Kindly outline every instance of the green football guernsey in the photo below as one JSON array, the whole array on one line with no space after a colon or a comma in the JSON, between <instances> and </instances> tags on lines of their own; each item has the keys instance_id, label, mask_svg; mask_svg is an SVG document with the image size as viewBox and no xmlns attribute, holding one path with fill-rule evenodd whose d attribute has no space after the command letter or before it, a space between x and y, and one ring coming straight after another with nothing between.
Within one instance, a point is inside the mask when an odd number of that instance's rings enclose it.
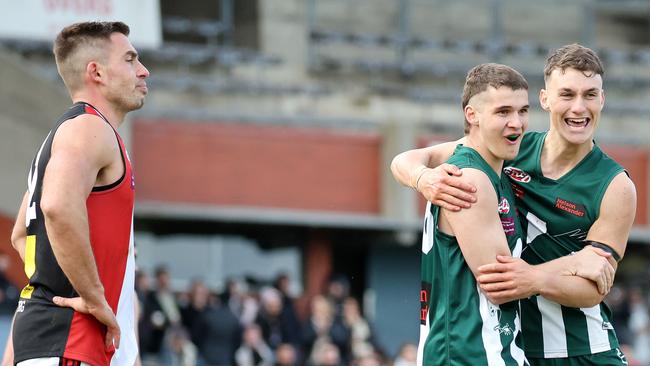
<instances>
[{"instance_id":1,"label":"green football guernsey","mask_svg":"<svg viewBox=\"0 0 650 366\"><path fill-rule=\"evenodd\" d=\"M517 302L495 305L489 302L480 290L473 274L465 260L455 237L445 234L437 229L439 208L428 203L425 214L422 247L421 279L422 289L420 293L421 313L420 340L418 350L418 365L434 366L477 365L501 366L527 365L522 347L520 319ZM489 178L496 192L499 204L494 209L499 215L510 249L514 256L519 256L523 245L521 227L516 215L514 196L507 177L500 178L475 150L459 145L448 162L462 168L473 168L483 171Z\"/></svg>"},{"instance_id":2,"label":"green football guernsey","mask_svg":"<svg viewBox=\"0 0 650 366\"><path fill-rule=\"evenodd\" d=\"M510 177L517 200L517 206L527 235L525 248L522 253L522 258L531 264L543 263L581 250L590 227L598 217L602 198L612 179L624 169L611 159L597 146L573 169L557 180L545 178L542 174L540 163L542 149L546 133L530 132L523 137L519 154L514 161L506 162L504 172ZM588 308L568 308L538 295L521 301L522 325L526 355L532 358L559 358L603 352L619 347L611 320L611 311L604 303Z\"/></svg>"}]
</instances>

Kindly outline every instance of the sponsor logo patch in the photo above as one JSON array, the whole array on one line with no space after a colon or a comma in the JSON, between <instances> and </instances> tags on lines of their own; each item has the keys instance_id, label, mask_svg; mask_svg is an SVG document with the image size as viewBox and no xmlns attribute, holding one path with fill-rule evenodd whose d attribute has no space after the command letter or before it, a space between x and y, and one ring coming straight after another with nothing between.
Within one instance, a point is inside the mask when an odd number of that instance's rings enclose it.
<instances>
[{"instance_id":1,"label":"sponsor logo patch","mask_svg":"<svg viewBox=\"0 0 650 366\"><path fill-rule=\"evenodd\" d=\"M526 183L530 182L531 178L529 174L522 170L515 167L506 167L505 169L504 167L504 172L512 179L518 182L525 183Z\"/></svg>"},{"instance_id":2,"label":"sponsor logo patch","mask_svg":"<svg viewBox=\"0 0 650 366\"><path fill-rule=\"evenodd\" d=\"M429 311L429 304L430 296L432 285L426 282L421 282L420 299L420 306L421 304L420 313L420 321L421 325L426 325L427 318Z\"/></svg>"},{"instance_id":3,"label":"sponsor logo patch","mask_svg":"<svg viewBox=\"0 0 650 366\"><path fill-rule=\"evenodd\" d=\"M501 317L502 313L498 306L494 306L492 303L488 302L489 315L492 317L496 317L498 324L492 329L498 333L498 334L508 336L513 334L514 332L513 328L510 324L506 323L503 326L501 322Z\"/></svg>"},{"instance_id":4,"label":"sponsor logo patch","mask_svg":"<svg viewBox=\"0 0 650 366\"><path fill-rule=\"evenodd\" d=\"M506 198L502 197L500 202L498 206L498 210L499 214L508 214L510 211L510 206L508 201Z\"/></svg>"},{"instance_id":5,"label":"sponsor logo patch","mask_svg":"<svg viewBox=\"0 0 650 366\"><path fill-rule=\"evenodd\" d=\"M504 217L500 219L502 220L501 221L504 232L507 236L514 235L515 233L515 219L512 217Z\"/></svg>"},{"instance_id":6,"label":"sponsor logo patch","mask_svg":"<svg viewBox=\"0 0 650 366\"><path fill-rule=\"evenodd\" d=\"M564 199L558 197L556 198L555 207L571 214L582 218L585 214L585 208L583 205L571 202Z\"/></svg>"}]
</instances>

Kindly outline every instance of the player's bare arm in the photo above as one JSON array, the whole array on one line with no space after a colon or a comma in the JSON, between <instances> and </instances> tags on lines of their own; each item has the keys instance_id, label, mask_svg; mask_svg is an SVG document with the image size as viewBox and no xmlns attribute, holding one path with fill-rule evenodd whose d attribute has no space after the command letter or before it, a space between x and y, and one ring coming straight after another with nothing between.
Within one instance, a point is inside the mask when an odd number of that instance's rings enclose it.
<instances>
[{"instance_id":1,"label":"player's bare arm","mask_svg":"<svg viewBox=\"0 0 650 366\"><path fill-rule=\"evenodd\" d=\"M446 209L456 211L462 208L468 208L475 200L474 194L476 188L457 178L462 173L456 166L444 163L452 154L457 145L465 143L464 137L456 141L443 143L424 148L411 150L398 154L391 163L391 170L396 180L402 184L412 188L419 192L428 200L434 204Z\"/></svg>"},{"instance_id":2,"label":"player's bare arm","mask_svg":"<svg viewBox=\"0 0 650 366\"><path fill-rule=\"evenodd\" d=\"M624 256L629 235L631 229L633 224L636 212L636 204L637 198L635 186L626 173L622 172L612 180L603 197L601 204L598 218L591 227L587 236L587 240L597 242L605 245L615 252L620 260Z\"/></svg>"},{"instance_id":3,"label":"player's bare arm","mask_svg":"<svg viewBox=\"0 0 650 366\"><path fill-rule=\"evenodd\" d=\"M479 268L480 275L477 279L482 290L490 297L503 302L524 298L539 294L553 301L569 307L590 307L600 303L611 287L613 280L614 269L611 262L611 255L597 248L588 247L573 255L560 258L538 265L531 265L519 258L504 256L497 257L497 263L490 263ZM604 289L599 291L599 286ZM586 277L592 277L593 281Z\"/></svg>"},{"instance_id":4,"label":"player's bare arm","mask_svg":"<svg viewBox=\"0 0 650 366\"><path fill-rule=\"evenodd\" d=\"M439 224L440 230L456 237L466 262L476 277L480 274L478 268L483 265L494 262L497 255L504 255L509 256L511 253L497 211L498 204L495 191L487 176L478 169L463 169L462 181L477 187L477 202L470 208L458 211L442 209ZM503 303L488 296L494 304ZM475 230L478 226L481 230Z\"/></svg>"},{"instance_id":5,"label":"player's bare arm","mask_svg":"<svg viewBox=\"0 0 650 366\"><path fill-rule=\"evenodd\" d=\"M11 237L11 243L14 248L18 253L23 261L25 257L25 249L27 232L26 231L26 211L28 203L29 196L29 192L26 192L22 200L12 232Z\"/></svg>"},{"instance_id":6,"label":"player's bare arm","mask_svg":"<svg viewBox=\"0 0 650 366\"><path fill-rule=\"evenodd\" d=\"M522 295L518 286L527 287L520 282L529 283L534 280L533 291L563 305L573 307L591 307L601 302L613 284L617 263L614 259L614 252L619 260L623 257L636 209L636 191L633 183L625 173L621 173L612 180L603 198L598 219L593 224L587 236L587 240L602 244L613 253L589 245L575 255L556 259L538 266L528 266L533 270L515 275L514 270L502 268L501 274L480 278L482 288L496 298ZM511 264L520 260L507 259ZM526 268L523 264L519 263L519 267Z\"/></svg>"},{"instance_id":7,"label":"player's bare arm","mask_svg":"<svg viewBox=\"0 0 650 366\"><path fill-rule=\"evenodd\" d=\"M44 176L41 206L53 252L58 263L80 297L82 301L67 303L67 299L57 298L57 305L72 306L75 310L90 313L107 327L106 346L119 345L120 331L115 317L104 296L104 289L99 277L90 242L86 201L94 186L109 183L104 172L114 170L115 152L119 153L115 135L111 128L98 117L90 115L82 115L64 123L58 130L53 141L50 160Z\"/></svg>"}]
</instances>

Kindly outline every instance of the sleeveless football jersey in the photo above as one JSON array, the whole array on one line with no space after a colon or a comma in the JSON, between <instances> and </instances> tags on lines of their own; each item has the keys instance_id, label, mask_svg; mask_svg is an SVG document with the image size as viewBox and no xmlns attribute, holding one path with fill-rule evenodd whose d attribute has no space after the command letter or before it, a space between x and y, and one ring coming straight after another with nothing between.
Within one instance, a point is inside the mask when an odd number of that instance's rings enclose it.
<instances>
[{"instance_id":1,"label":"sleeveless football jersey","mask_svg":"<svg viewBox=\"0 0 650 366\"><path fill-rule=\"evenodd\" d=\"M582 249L589 229L598 217L603 196L612 179L625 170L611 159L597 146L573 169L557 180L548 179L542 175L540 160L546 133L530 132L523 137L519 154L515 160L505 164L504 172L510 177L517 200L517 206L527 231L527 245L521 257L531 264L538 264L552 260ZM544 358L558 358L597 353L610 350L619 346L611 320L611 310L603 303L590 308L571 308L560 305L541 296L521 300L522 321L525 349L527 357Z\"/></svg>"},{"instance_id":2,"label":"sleeveless football jersey","mask_svg":"<svg viewBox=\"0 0 650 366\"><path fill-rule=\"evenodd\" d=\"M439 208L428 202L425 214L422 247L420 310L420 340L418 350L418 365L432 366L437 365L527 365L521 345L520 320L516 301L500 305L491 304L480 290L473 274L466 262L455 237L445 234L437 229ZM508 179L504 176L502 180L476 151L464 146L458 146L448 162L462 168L473 168L483 171L489 178L496 192L499 204L494 209L500 218L511 252L518 257L522 249L522 235L514 204L514 198Z\"/></svg>"},{"instance_id":3,"label":"sleeveless football jersey","mask_svg":"<svg viewBox=\"0 0 650 366\"><path fill-rule=\"evenodd\" d=\"M121 330L121 340L120 347L116 354L111 350L106 350L104 344L106 329L92 316L75 312L71 309L59 307L52 302L53 296L74 297L78 295L58 264L51 247L40 207L43 177L50 158L52 143L58 128L65 122L82 114L93 114L107 121L95 108L88 104L80 102L73 105L59 120L44 141L32 163L28 180L28 192L29 196L26 218L27 235L25 253L25 270L29 281L27 286L22 290L14 322L13 339L15 354L14 362L43 357L63 357L84 362L94 366L102 366L112 364L119 365L133 364L137 353L137 345L134 329L134 264L132 223L133 219L134 183L131 166L124 144L115 130L115 135L120 149L124 170L123 176L113 184L93 188L86 202L91 246L100 278L105 290L105 296L110 306L116 314Z\"/></svg>"}]
</instances>

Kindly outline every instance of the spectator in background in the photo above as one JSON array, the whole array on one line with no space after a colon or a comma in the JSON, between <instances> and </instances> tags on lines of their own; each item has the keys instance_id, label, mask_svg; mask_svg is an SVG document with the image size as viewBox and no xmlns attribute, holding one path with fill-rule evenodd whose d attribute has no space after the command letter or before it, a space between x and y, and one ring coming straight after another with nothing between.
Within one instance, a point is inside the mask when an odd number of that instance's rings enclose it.
<instances>
[{"instance_id":1,"label":"spectator in background","mask_svg":"<svg viewBox=\"0 0 650 366\"><path fill-rule=\"evenodd\" d=\"M210 297L209 290L202 281L198 279L194 279L191 283L188 293L188 300L186 304L180 308L183 327L184 326L190 333L190 338L194 344L198 344L198 339L196 339L192 333L195 324L199 322L201 313L210 305Z\"/></svg>"},{"instance_id":2,"label":"spectator in background","mask_svg":"<svg viewBox=\"0 0 650 366\"><path fill-rule=\"evenodd\" d=\"M637 287L633 287L629 291L628 295L630 311L629 324L628 322L629 329L632 335L632 342L631 344L637 361L643 365L650 365L650 318L648 312L649 311L641 289Z\"/></svg>"},{"instance_id":3,"label":"spectator in background","mask_svg":"<svg viewBox=\"0 0 650 366\"><path fill-rule=\"evenodd\" d=\"M18 299L19 291L9 280L6 275L6 273L10 265L10 259L9 255L1 251L0 252L0 315L3 315L11 317L15 311Z\"/></svg>"},{"instance_id":4,"label":"spectator in background","mask_svg":"<svg viewBox=\"0 0 650 366\"><path fill-rule=\"evenodd\" d=\"M136 308L136 318L138 329L138 350L144 350L144 346L149 344L151 331L151 323L144 320L144 314L146 298L150 290L150 285L149 278L146 272L139 268L136 269L135 282L136 299L137 303Z\"/></svg>"},{"instance_id":5,"label":"spectator in background","mask_svg":"<svg viewBox=\"0 0 650 366\"><path fill-rule=\"evenodd\" d=\"M226 281L225 291L220 296L222 303L228 306L231 310L238 318L242 319L242 315L244 308L245 295L242 288L243 287L242 283L238 280L234 278L228 278Z\"/></svg>"},{"instance_id":6,"label":"spectator in background","mask_svg":"<svg viewBox=\"0 0 650 366\"><path fill-rule=\"evenodd\" d=\"M394 362L394 366L416 366L417 360L417 346L412 343L404 343L400 348Z\"/></svg>"},{"instance_id":7,"label":"spectator in background","mask_svg":"<svg viewBox=\"0 0 650 366\"><path fill-rule=\"evenodd\" d=\"M255 322L258 316L260 309L260 305L258 297L255 293L250 292L243 295L242 304L242 311L240 316L240 320L241 324L245 326L251 324Z\"/></svg>"},{"instance_id":8,"label":"spectator in background","mask_svg":"<svg viewBox=\"0 0 650 366\"><path fill-rule=\"evenodd\" d=\"M9 267L10 263L9 255L1 251L0 252L0 342L4 342L9 336L11 327L13 314L16 308L19 294L18 290L8 279L5 274ZM10 352L6 352L2 364L12 364L12 360L13 356Z\"/></svg>"},{"instance_id":9,"label":"spectator in background","mask_svg":"<svg viewBox=\"0 0 650 366\"><path fill-rule=\"evenodd\" d=\"M352 356L355 358L362 358L374 354L375 348L372 341L372 334L369 323L362 317L358 301L355 298L349 297L344 301L343 314L344 324L349 329L350 335L350 343Z\"/></svg>"},{"instance_id":10,"label":"spectator in background","mask_svg":"<svg viewBox=\"0 0 650 366\"><path fill-rule=\"evenodd\" d=\"M282 301L282 307L281 318L288 328L295 330L300 329L300 324L295 307L294 300L291 295L290 284L290 277L285 273L280 273L274 282L274 286L280 293ZM289 341L293 342L294 346L298 346L300 342L299 336L297 334L295 338Z\"/></svg>"},{"instance_id":11,"label":"spectator in background","mask_svg":"<svg viewBox=\"0 0 650 366\"><path fill-rule=\"evenodd\" d=\"M616 330L617 336L620 344L631 344L633 339L629 331L630 306L626 289L624 287L615 285L612 288L606 298L606 303L611 307L612 313L612 323Z\"/></svg>"},{"instance_id":12,"label":"spectator in background","mask_svg":"<svg viewBox=\"0 0 650 366\"><path fill-rule=\"evenodd\" d=\"M310 317L306 322L303 328L304 354L312 364L315 360L324 357L322 353L328 353L321 348L328 348L331 344L337 348L337 356L338 362L342 362L347 364L349 352L350 334L347 328L340 322L335 322L333 306L327 298L318 294L312 300ZM331 358L327 357L328 361Z\"/></svg>"},{"instance_id":13,"label":"spectator in background","mask_svg":"<svg viewBox=\"0 0 650 366\"><path fill-rule=\"evenodd\" d=\"M175 326L170 326L166 333L164 342L166 346L162 348L165 350L162 359L164 366L196 366L198 352L196 346L191 342L186 329L179 325L173 325Z\"/></svg>"},{"instance_id":14,"label":"spectator in background","mask_svg":"<svg viewBox=\"0 0 650 366\"><path fill-rule=\"evenodd\" d=\"M296 366L298 361L298 355L295 347L288 343L280 344L276 350L275 361L275 366Z\"/></svg>"},{"instance_id":15,"label":"spectator in background","mask_svg":"<svg viewBox=\"0 0 650 366\"><path fill-rule=\"evenodd\" d=\"M340 355L339 348L335 345L325 341L322 345L315 349L313 353L308 361L307 365L320 366L340 366L348 364L344 362L343 363Z\"/></svg>"},{"instance_id":16,"label":"spectator in background","mask_svg":"<svg viewBox=\"0 0 650 366\"><path fill-rule=\"evenodd\" d=\"M163 350L165 333L168 328L173 325L179 325L181 321L180 311L170 285L170 275L166 266L160 265L155 269L156 289L148 292L145 298L142 321L143 323L140 328L144 334L142 338L142 353L148 357L159 358Z\"/></svg>"},{"instance_id":17,"label":"spectator in background","mask_svg":"<svg viewBox=\"0 0 650 366\"><path fill-rule=\"evenodd\" d=\"M243 343L240 348L236 351L235 356L236 364L239 366L272 366L274 358L273 352L263 339L260 327L256 324L250 324L245 328L243 338Z\"/></svg>"},{"instance_id":18,"label":"spectator in background","mask_svg":"<svg viewBox=\"0 0 650 366\"><path fill-rule=\"evenodd\" d=\"M300 343L300 337L299 333L300 329L292 327L291 323L285 318L286 313L283 313L283 304L281 294L276 288L266 287L261 290L260 297L261 307L257 317L256 322L260 327L264 338L273 351L282 343L289 343L296 344Z\"/></svg>"},{"instance_id":19,"label":"spectator in background","mask_svg":"<svg viewBox=\"0 0 650 366\"><path fill-rule=\"evenodd\" d=\"M350 290L349 287L350 287L348 279L342 275L334 275L330 280L327 291L327 297L333 306L334 312L334 318L335 322L342 322L343 314L343 305L344 301L348 298Z\"/></svg>"},{"instance_id":20,"label":"spectator in background","mask_svg":"<svg viewBox=\"0 0 650 366\"><path fill-rule=\"evenodd\" d=\"M151 290L150 281L149 277L145 271L139 269L136 271L135 282L135 290L139 300L143 305L147 295Z\"/></svg>"},{"instance_id":21,"label":"spectator in background","mask_svg":"<svg viewBox=\"0 0 650 366\"><path fill-rule=\"evenodd\" d=\"M210 303L211 295L209 290L201 281L195 281L191 288L189 308L183 310L184 322L190 330L192 342L197 346L199 355L199 366L211 366L232 365L235 361L234 356L241 343L242 332L239 320L227 306L223 305L219 299L214 297L215 304Z\"/></svg>"},{"instance_id":22,"label":"spectator in background","mask_svg":"<svg viewBox=\"0 0 650 366\"><path fill-rule=\"evenodd\" d=\"M354 366L381 366L382 362L381 358L377 355L373 354L368 354L361 357L355 358L351 364Z\"/></svg>"}]
</instances>

